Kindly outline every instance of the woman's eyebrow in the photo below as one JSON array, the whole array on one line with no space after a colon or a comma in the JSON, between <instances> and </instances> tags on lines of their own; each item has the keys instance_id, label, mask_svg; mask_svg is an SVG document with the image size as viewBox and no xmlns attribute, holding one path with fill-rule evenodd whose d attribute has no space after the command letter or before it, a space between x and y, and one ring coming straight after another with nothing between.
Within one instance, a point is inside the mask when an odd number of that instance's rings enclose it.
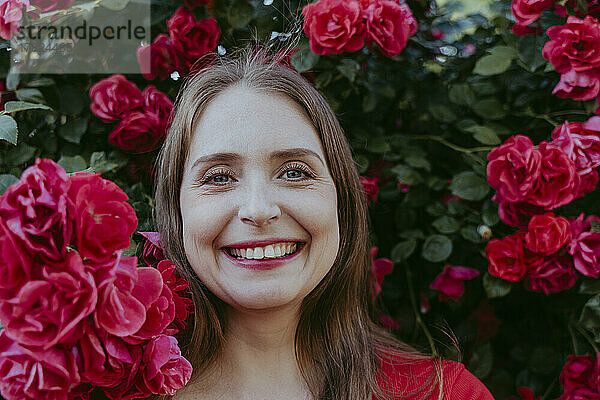
<instances>
[{"instance_id":1,"label":"woman's eyebrow","mask_svg":"<svg viewBox=\"0 0 600 400\"><path fill-rule=\"evenodd\" d=\"M318 154L312 150L305 148L290 148L288 149L276 150L271 153L269 157L271 159L280 159L294 157L311 156L318 159L324 167L325 166L324 162ZM191 169L196 168L199 164L218 161L223 161L227 162L238 161L242 158L239 154L230 152L220 152L218 153L210 154L198 157L194 162Z\"/></svg>"}]
</instances>

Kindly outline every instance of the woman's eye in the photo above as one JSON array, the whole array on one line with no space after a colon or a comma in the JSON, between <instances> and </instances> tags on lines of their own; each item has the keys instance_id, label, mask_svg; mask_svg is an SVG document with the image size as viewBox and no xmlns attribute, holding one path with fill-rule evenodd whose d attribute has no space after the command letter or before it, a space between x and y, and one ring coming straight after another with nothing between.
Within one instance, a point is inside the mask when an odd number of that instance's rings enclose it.
<instances>
[{"instance_id":1,"label":"woman's eye","mask_svg":"<svg viewBox=\"0 0 600 400\"><path fill-rule=\"evenodd\" d=\"M286 173L287 178L292 179L300 178L303 176L303 172L298 170L287 170Z\"/></svg>"}]
</instances>

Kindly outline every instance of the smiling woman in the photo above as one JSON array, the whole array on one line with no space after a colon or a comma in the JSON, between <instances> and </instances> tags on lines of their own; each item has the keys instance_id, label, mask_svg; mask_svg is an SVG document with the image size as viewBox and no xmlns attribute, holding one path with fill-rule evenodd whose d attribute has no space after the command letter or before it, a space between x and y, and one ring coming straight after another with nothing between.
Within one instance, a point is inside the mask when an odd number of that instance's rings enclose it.
<instances>
[{"instance_id":1,"label":"smiling woman","mask_svg":"<svg viewBox=\"0 0 600 400\"><path fill-rule=\"evenodd\" d=\"M186 81L179 95L168 135L157 160L156 223L166 255L177 265L182 276L190 281L195 311L194 325L186 334L182 347L195 372L187 386L175 395L175 399L285 399L344 400L406 398L492 399L488 391L460 365L421 355L377 325L371 296L372 278L366 200L346 137L327 102L302 76L280 63L283 56L272 56L265 49L248 48L215 62Z\"/></svg>"}]
</instances>

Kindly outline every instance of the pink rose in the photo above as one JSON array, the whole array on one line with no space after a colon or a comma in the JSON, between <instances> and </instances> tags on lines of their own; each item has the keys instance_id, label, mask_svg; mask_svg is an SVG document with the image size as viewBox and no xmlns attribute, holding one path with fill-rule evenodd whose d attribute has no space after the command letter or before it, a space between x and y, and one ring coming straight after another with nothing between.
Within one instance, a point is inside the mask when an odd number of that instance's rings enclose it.
<instances>
[{"instance_id":1,"label":"pink rose","mask_svg":"<svg viewBox=\"0 0 600 400\"><path fill-rule=\"evenodd\" d=\"M513 0L511 8L513 15L517 21L518 25L525 26L529 25L537 20L545 10L551 7L553 0Z\"/></svg>"},{"instance_id":2,"label":"pink rose","mask_svg":"<svg viewBox=\"0 0 600 400\"><path fill-rule=\"evenodd\" d=\"M600 24L596 18L588 15L583 20L573 16L568 16L566 25L560 26L555 26L548 28L547 34L551 40L545 44L542 53L544 57L552 63L556 71L563 74L570 71L581 72L600 68Z\"/></svg>"},{"instance_id":3,"label":"pink rose","mask_svg":"<svg viewBox=\"0 0 600 400\"><path fill-rule=\"evenodd\" d=\"M145 388L141 388L136 384L136 380L139 379L139 373L141 366L143 354L142 346L136 346L129 345L120 338L112 335L105 334L100 339L104 346L106 357L106 370L105 374L112 377L112 381L115 382L110 388L105 389L105 393L108 398L115 400L142 398L148 397L151 393Z\"/></svg>"},{"instance_id":4,"label":"pink rose","mask_svg":"<svg viewBox=\"0 0 600 400\"><path fill-rule=\"evenodd\" d=\"M409 37L415 34L417 30L417 22L407 4L399 4L394 1L386 0L375 0L369 4L364 11L368 34L367 41L370 45L374 41L378 44L383 53L389 57L399 54L406 45Z\"/></svg>"},{"instance_id":5,"label":"pink rose","mask_svg":"<svg viewBox=\"0 0 600 400\"><path fill-rule=\"evenodd\" d=\"M140 108L143 103L142 94L135 84L127 79L122 74L113 74L111 77L103 79L93 85L89 91L89 95L92 101L90 108L93 113L104 121L108 122L121 119L125 114L134 109Z\"/></svg>"},{"instance_id":6,"label":"pink rose","mask_svg":"<svg viewBox=\"0 0 600 400\"><path fill-rule=\"evenodd\" d=\"M165 258L162 248L159 243L160 239L160 236L158 232L137 232L140 234L146 238L146 239L142 253L142 257L147 265L152 267L156 267L159 262Z\"/></svg>"},{"instance_id":7,"label":"pink rose","mask_svg":"<svg viewBox=\"0 0 600 400\"><path fill-rule=\"evenodd\" d=\"M562 150L547 142L543 141L539 146L539 152L541 156L540 171L532 191L527 196L525 201L535 206L544 208L550 210L569 203L577 196L580 179L576 172L575 166L572 160Z\"/></svg>"},{"instance_id":8,"label":"pink rose","mask_svg":"<svg viewBox=\"0 0 600 400\"><path fill-rule=\"evenodd\" d=\"M505 223L512 226L523 228L527 227L529 220L532 216L544 213L544 208L534 206L524 202L517 202L515 203L507 201L501 197L497 192L492 198L492 200L499 203L498 214L501 220Z\"/></svg>"},{"instance_id":9,"label":"pink rose","mask_svg":"<svg viewBox=\"0 0 600 400\"><path fill-rule=\"evenodd\" d=\"M57 10L65 10L69 7L73 0L31 0L31 4L37 7L39 7L41 12L47 12Z\"/></svg>"},{"instance_id":10,"label":"pink rose","mask_svg":"<svg viewBox=\"0 0 600 400\"><path fill-rule=\"evenodd\" d=\"M174 264L168 260L163 260L158 263L156 268L160 271L164 284L168 286L172 293L175 310L175 314L174 319L171 325L165 332L166 334L173 335L178 331L186 329L186 320L189 314L193 314L193 303L187 290L189 284L185 279L181 278L177 272Z\"/></svg>"},{"instance_id":11,"label":"pink rose","mask_svg":"<svg viewBox=\"0 0 600 400\"><path fill-rule=\"evenodd\" d=\"M152 393L163 395L174 395L176 391L184 387L191 377L192 371L192 366L181 354L177 340L171 336L160 335L149 343L144 347L143 366L141 373L145 384Z\"/></svg>"},{"instance_id":12,"label":"pink rose","mask_svg":"<svg viewBox=\"0 0 600 400\"><path fill-rule=\"evenodd\" d=\"M94 319L99 326L109 334L121 337L133 334L141 328L146 319L146 305L133 296L132 292L136 284L138 277L136 257L118 257L112 269L106 269L97 274L98 298L98 305L94 313Z\"/></svg>"},{"instance_id":13,"label":"pink rose","mask_svg":"<svg viewBox=\"0 0 600 400\"><path fill-rule=\"evenodd\" d=\"M146 317L144 323L138 331L124 338L127 342L134 344L152 339L163 333L166 329L173 321L175 317L175 306L172 293L168 286L163 283L161 272L155 268L149 267L141 267L137 269L137 280L130 294L146 307L145 313Z\"/></svg>"},{"instance_id":14,"label":"pink rose","mask_svg":"<svg viewBox=\"0 0 600 400\"><path fill-rule=\"evenodd\" d=\"M447 264L431 285L430 288L440 291L443 296L442 298L450 298L454 300L458 300L464 292L464 287L463 280L469 280L474 278L479 275L479 271L470 268L459 266L454 266Z\"/></svg>"},{"instance_id":15,"label":"pink rose","mask_svg":"<svg viewBox=\"0 0 600 400\"><path fill-rule=\"evenodd\" d=\"M160 131L161 123L158 115L149 114L139 111L132 111L124 117L110 134L108 139L109 143L126 151L137 153L143 153L151 151L157 148L162 139L164 139L165 131Z\"/></svg>"},{"instance_id":16,"label":"pink rose","mask_svg":"<svg viewBox=\"0 0 600 400\"><path fill-rule=\"evenodd\" d=\"M371 247L371 257L373 261L372 272L375 278L374 283L374 299L381 291L381 286L385 275L390 274L393 270L393 264L391 260L384 258L375 259L378 247Z\"/></svg>"},{"instance_id":17,"label":"pink rose","mask_svg":"<svg viewBox=\"0 0 600 400\"><path fill-rule=\"evenodd\" d=\"M567 362L563 367L560 377L560 381L565 389L565 392L570 392L579 388L586 388L594 390L597 390L597 384L599 369L597 364L592 355L584 355L582 356L570 355Z\"/></svg>"},{"instance_id":18,"label":"pink rose","mask_svg":"<svg viewBox=\"0 0 600 400\"><path fill-rule=\"evenodd\" d=\"M99 173L76 172L70 179L71 185L69 196L74 204L75 212L75 232L77 247L83 257L99 262L111 258L116 251L128 248L130 244L130 237L136 229L138 221L134 209L127 203L128 197L115 183L101 178Z\"/></svg>"},{"instance_id":19,"label":"pink rose","mask_svg":"<svg viewBox=\"0 0 600 400\"><path fill-rule=\"evenodd\" d=\"M530 251L543 255L551 255L557 252L560 248L571 240L571 234L569 221L565 218L560 216L556 216L552 213L544 213L546 214L533 216L529 222L528 227L528 231L525 237L525 243Z\"/></svg>"},{"instance_id":20,"label":"pink rose","mask_svg":"<svg viewBox=\"0 0 600 400\"><path fill-rule=\"evenodd\" d=\"M69 352L56 348L50 348L46 350L30 351L20 346L8 336L6 332L0 331L0 389L2 396L8 400L27 399L68 400L68 390L73 386L81 382L73 356Z\"/></svg>"},{"instance_id":21,"label":"pink rose","mask_svg":"<svg viewBox=\"0 0 600 400\"><path fill-rule=\"evenodd\" d=\"M552 143L563 150L574 162L578 174L581 176L600 166L600 117L593 117L584 124L577 122L571 122L566 121L554 129L552 133Z\"/></svg>"},{"instance_id":22,"label":"pink rose","mask_svg":"<svg viewBox=\"0 0 600 400\"><path fill-rule=\"evenodd\" d=\"M538 266L534 272L528 274L525 284L526 289L534 291L542 291L547 294L558 292L570 288L576 282L576 276L571 260L559 255L550 257Z\"/></svg>"},{"instance_id":23,"label":"pink rose","mask_svg":"<svg viewBox=\"0 0 600 400\"><path fill-rule=\"evenodd\" d=\"M169 97L164 93L156 89L153 85L149 85L143 90L142 94L144 101L143 110L145 114L155 116L151 119L159 121L158 125L151 130L157 133L159 137L164 138L167 132L169 121L173 107L173 104Z\"/></svg>"},{"instance_id":24,"label":"pink rose","mask_svg":"<svg viewBox=\"0 0 600 400\"><path fill-rule=\"evenodd\" d=\"M169 36L161 33L156 36L152 44L141 47L137 49L137 58L140 65L141 71L145 78L152 80L158 76L161 81L168 78L172 72L178 69L182 70L179 59L172 40Z\"/></svg>"},{"instance_id":25,"label":"pink rose","mask_svg":"<svg viewBox=\"0 0 600 400\"><path fill-rule=\"evenodd\" d=\"M352 52L359 50L363 47L367 31L363 18L363 10L360 2L356 0L320 0L314 3L310 3L303 7L302 13L304 17L303 29L309 39L310 50L319 55L328 54L338 54L345 51Z\"/></svg>"},{"instance_id":26,"label":"pink rose","mask_svg":"<svg viewBox=\"0 0 600 400\"><path fill-rule=\"evenodd\" d=\"M542 157L539 151L534 148L532 141L528 137L521 135L517 135L510 138L504 143L490 152L488 156L487 175L489 184L498 191L499 195L508 202L520 202L525 200L533 188L540 176L540 166Z\"/></svg>"},{"instance_id":27,"label":"pink rose","mask_svg":"<svg viewBox=\"0 0 600 400\"><path fill-rule=\"evenodd\" d=\"M43 159L37 158L34 166L29 167L23 172L19 181L10 186L0 198L0 216L7 233L19 239L31 254L38 254L54 261L62 260L66 253L66 246L70 243L72 232L72 223L68 218L72 204L67 195L70 183L63 168L50 159Z\"/></svg>"},{"instance_id":28,"label":"pink rose","mask_svg":"<svg viewBox=\"0 0 600 400\"><path fill-rule=\"evenodd\" d=\"M370 178L362 176L361 175L360 179L363 189L363 190L366 195L369 202L373 201L373 202L377 200L378 187L377 184L379 180L378 178Z\"/></svg>"},{"instance_id":29,"label":"pink rose","mask_svg":"<svg viewBox=\"0 0 600 400\"><path fill-rule=\"evenodd\" d=\"M22 10L24 5L28 9L30 5L29 0L4 0L0 6L0 37L6 40L11 40L13 32L20 32L19 23L22 18Z\"/></svg>"},{"instance_id":30,"label":"pink rose","mask_svg":"<svg viewBox=\"0 0 600 400\"><path fill-rule=\"evenodd\" d=\"M22 345L32 348L40 348L46 350L59 343L71 344L75 341L80 333L80 322L95 310L98 295L93 275L86 270L78 253L74 251L67 252L65 263L59 267L43 265L38 267L42 272L42 280L33 280L23 284L16 297L0 303L0 317L7 334Z\"/></svg>"},{"instance_id":31,"label":"pink rose","mask_svg":"<svg viewBox=\"0 0 600 400\"><path fill-rule=\"evenodd\" d=\"M572 239L568 246L568 253L573 256L573 262L575 269L583 275L596 278L600 275L600 233L591 231L591 222L600 223L600 218L592 215L587 217L584 221L584 215L582 212L578 218L572 220L570 225L572 233Z\"/></svg>"},{"instance_id":32,"label":"pink rose","mask_svg":"<svg viewBox=\"0 0 600 400\"><path fill-rule=\"evenodd\" d=\"M554 94L560 98L570 98L579 101L584 101L592 99L600 94L600 69L578 72L573 69L562 74L559 82L553 90L552 94Z\"/></svg>"}]
</instances>

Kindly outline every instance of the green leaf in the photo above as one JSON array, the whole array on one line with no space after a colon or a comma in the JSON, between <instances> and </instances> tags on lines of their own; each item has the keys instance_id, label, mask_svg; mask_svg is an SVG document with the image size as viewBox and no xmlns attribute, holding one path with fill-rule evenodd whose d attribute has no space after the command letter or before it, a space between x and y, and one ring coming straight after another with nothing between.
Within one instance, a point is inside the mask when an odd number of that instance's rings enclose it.
<instances>
[{"instance_id":1,"label":"green leaf","mask_svg":"<svg viewBox=\"0 0 600 400\"><path fill-rule=\"evenodd\" d=\"M496 75L505 72L510 66L512 62L512 58L506 57L503 55L493 54L485 55L476 62L473 74L483 75L485 76Z\"/></svg>"},{"instance_id":2,"label":"green leaf","mask_svg":"<svg viewBox=\"0 0 600 400\"><path fill-rule=\"evenodd\" d=\"M600 294L600 279L596 279L592 280L591 279L589 280L584 280L581 284L579 288L579 293L592 295L595 294Z\"/></svg>"},{"instance_id":3,"label":"green leaf","mask_svg":"<svg viewBox=\"0 0 600 400\"><path fill-rule=\"evenodd\" d=\"M61 137L67 141L72 143L79 144L82 136L83 136L87 129L88 123L88 118L79 118L68 121L65 125L60 126L58 129L58 133Z\"/></svg>"},{"instance_id":4,"label":"green leaf","mask_svg":"<svg viewBox=\"0 0 600 400\"><path fill-rule=\"evenodd\" d=\"M12 91L16 90L18 85L20 81L20 75L18 71L19 70L11 69L8 74L6 78L6 86L8 90L12 90Z\"/></svg>"},{"instance_id":5,"label":"green leaf","mask_svg":"<svg viewBox=\"0 0 600 400\"><path fill-rule=\"evenodd\" d=\"M487 272L483 277L483 285L487 298L496 298L505 296L509 294L512 288L511 283L505 280L494 277Z\"/></svg>"},{"instance_id":6,"label":"green leaf","mask_svg":"<svg viewBox=\"0 0 600 400\"><path fill-rule=\"evenodd\" d=\"M499 45L487 50L490 54L500 56L511 59L511 60L517 57L517 50L511 47L502 45Z\"/></svg>"},{"instance_id":7,"label":"green leaf","mask_svg":"<svg viewBox=\"0 0 600 400\"><path fill-rule=\"evenodd\" d=\"M489 375L492 370L493 362L493 350L491 345L488 341L487 343L480 344L476 346L470 359L469 358L468 368L471 373L481 380L485 379Z\"/></svg>"},{"instance_id":8,"label":"green leaf","mask_svg":"<svg viewBox=\"0 0 600 400\"><path fill-rule=\"evenodd\" d=\"M445 215L447 210L445 206L441 203L440 202L437 202L429 204L425 207L426 212L432 216L437 217L439 217Z\"/></svg>"},{"instance_id":9,"label":"green leaf","mask_svg":"<svg viewBox=\"0 0 600 400\"><path fill-rule=\"evenodd\" d=\"M292 58L291 62L293 67L300 73L310 70L316 65L319 60L320 56L314 53L309 49L301 49L292 55Z\"/></svg>"},{"instance_id":10,"label":"green leaf","mask_svg":"<svg viewBox=\"0 0 600 400\"><path fill-rule=\"evenodd\" d=\"M229 23L233 28L237 29L241 29L246 27L252 19L254 12L254 7L247 1L241 0L235 2L230 6L228 10L227 17Z\"/></svg>"},{"instance_id":11,"label":"green leaf","mask_svg":"<svg viewBox=\"0 0 600 400\"><path fill-rule=\"evenodd\" d=\"M0 195L4 194L4 193L8 188L10 186L19 180L16 176L9 174L0 174Z\"/></svg>"},{"instance_id":12,"label":"green leaf","mask_svg":"<svg viewBox=\"0 0 600 400\"><path fill-rule=\"evenodd\" d=\"M358 170L360 174L362 174L366 172L368 168L369 164L369 162L368 157L367 157L363 155L359 155L354 158L357 165Z\"/></svg>"},{"instance_id":13,"label":"green leaf","mask_svg":"<svg viewBox=\"0 0 600 400\"><path fill-rule=\"evenodd\" d=\"M580 316L579 323L582 327L591 331L598 329L600 329L600 294L597 294L587 301L583 308L582 312Z\"/></svg>"},{"instance_id":14,"label":"green leaf","mask_svg":"<svg viewBox=\"0 0 600 400\"><path fill-rule=\"evenodd\" d=\"M36 103L40 103L44 102L44 97L42 93L39 89L31 88L23 88L16 91L16 95L19 100L29 102Z\"/></svg>"},{"instance_id":15,"label":"green leaf","mask_svg":"<svg viewBox=\"0 0 600 400\"><path fill-rule=\"evenodd\" d=\"M595 220L591 220L591 232L599 233L600 231L600 222L599 222Z\"/></svg>"},{"instance_id":16,"label":"green leaf","mask_svg":"<svg viewBox=\"0 0 600 400\"><path fill-rule=\"evenodd\" d=\"M506 111L504 110L504 106L499 100L492 98L488 99L481 100L475 103L472 107L473 111L481 117L487 119L501 119L506 115Z\"/></svg>"},{"instance_id":17,"label":"green leaf","mask_svg":"<svg viewBox=\"0 0 600 400\"><path fill-rule=\"evenodd\" d=\"M61 158L56 162L63 167L67 173L82 171L87 168L87 164L84 158L79 155L74 156L61 156Z\"/></svg>"},{"instance_id":18,"label":"green leaf","mask_svg":"<svg viewBox=\"0 0 600 400\"><path fill-rule=\"evenodd\" d=\"M391 260L395 263L400 262L407 259L414 251L416 247L417 241L414 239L411 239L401 242L395 245L391 252Z\"/></svg>"},{"instance_id":19,"label":"green leaf","mask_svg":"<svg viewBox=\"0 0 600 400\"><path fill-rule=\"evenodd\" d=\"M416 168L421 168L426 170L429 171L431 170L431 165L427 159L425 157L421 156L412 155L405 158L406 163L410 166Z\"/></svg>"},{"instance_id":20,"label":"green leaf","mask_svg":"<svg viewBox=\"0 0 600 400\"><path fill-rule=\"evenodd\" d=\"M376 108L377 104L377 99L373 93L369 92L363 97L362 104L362 108L363 112L367 113L372 111Z\"/></svg>"},{"instance_id":21,"label":"green leaf","mask_svg":"<svg viewBox=\"0 0 600 400\"><path fill-rule=\"evenodd\" d=\"M448 216L442 216L431 223L440 233L448 234L456 232L460 228L460 224L455 218Z\"/></svg>"},{"instance_id":22,"label":"green leaf","mask_svg":"<svg viewBox=\"0 0 600 400\"><path fill-rule=\"evenodd\" d=\"M351 59L343 59L337 67L338 71L340 71L350 82L354 82L357 75L360 70L360 66L355 60Z\"/></svg>"},{"instance_id":23,"label":"green leaf","mask_svg":"<svg viewBox=\"0 0 600 400\"><path fill-rule=\"evenodd\" d=\"M475 139L481 143L489 145L497 145L501 143L501 141L494 131L488 127L480 125L474 125L464 129L466 131L473 134L474 139Z\"/></svg>"},{"instance_id":24,"label":"green leaf","mask_svg":"<svg viewBox=\"0 0 600 400\"><path fill-rule=\"evenodd\" d=\"M428 236L423 245L422 252L422 257L431 262L440 262L446 259L451 255L453 247L452 242L447 236L435 234Z\"/></svg>"},{"instance_id":25,"label":"green leaf","mask_svg":"<svg viewBox=\"0 0 600 400\"><path fill-rule=\"evenodd\" d=\"M14 145L18 144L17 143L18 133L17 123L11 116L7 115L0 115L0 139L5 140Z\"/></svg>"},{"instance_id":26,"label":"green leaf","mask_svg":"<svg viewBox=\"0 0 600 400\"><path fill-rule=\"evenodd\" d=\"M399 232L399 236L405 239L424 239L425 237L422 231L418 229L412 229L410 230L406 230Z\"/></svg>"},{"instance_id":27,"label":"green leaf","mask_svg":"<svg viewBox=\"0 0 600 400\"><path fill-rule=\"evenodd\" d=\"M395 165L391 170L392 173L396 174L399 180L403 183L407 185L415 185L422 182L423 178L418 172L404 165Z\"/></svg>"},{"instance_id":28,"label":"green leaf","mask_svg":"<svg viewBox=\"0 0 600 400\"><path fill-rule=\"evenodd\" d=\"M448 107L440 104L432 105L429 108L430 113L432 114L434 118L442 122L450 123L456 120L457 117L455 112Z\"/></svg>"},{"instance_id":29,"label":"green leaf","mask_svg":"<svg viewBox=\"0 0 600 400\"><path fill-rule=\"evenodd\" d=\"M100 5L107 9L111 10L112 11L120 11L124 9L127 5L129 2L129 0L101 0Z\"/></svg>"},{"instance_id":30,"label":"green leaf","mask_svg":"<svg viewBox=\"0 0 600 400\"><path fill-rule=\"evenodd\" d=\"M24 142L21 142L15 147L11 149L6 153L5 157L5 161L7 165L12 166L17 166L27 162L33 158L36 153L38 149L34 147L30 146Z\"/></svg>"},{"instance_id":31,"label":"green leaf","mask_svg":"<svg viewBox=\"0 0 600 400\"><path fill-rule=\"evenodd\" d=\"M368 139L367 148L368 151L375 153L385 153L391 151L391 148L384 137L378 137L380 136L376 137L373 137Z\"/></svg>"},{"instance_id":32,"label":"green leaf","mask_svg":"<svg viewBox=\"0 0 600 400\"><path fill-rule=\"evenodd\" d=\"M461 235L465 240L478 244L483 242L483 240L481 236L478 232L476 226L472 225L468 225L461 228Z\"/></svg>"},{"instance_id":33,"label":"green leaf","mask_svg":"<svg viewBox=\"0 0 600 400\"><path fill-rule=\"evenodd\" d=\"M450 188L453 194L466 200L477 201L481 200L486 197L490 188L486 181L481 177L470 171L465 171L454 176L451 183Z\"/></svg>"},{"instance_id":34,"label":"green leaf","mask_svg":"<svg viewBox=\"0 0 600 400\"><path fill-rule=\"evenodd\" d=\"M39 77L41 78L34 79L26 83L30 87L42 87L51 86L55 84L55 82L53 79L45 77Z\"/></svg>"},{"instance_id":35,"label":"green leaf","mask_svg":"<svg viewBox=\"0 0 600 400\"><path fill-rule=\"evenodd\" d=\"M131 240L130 246L126 249L123 251L122 256L124 257L128 257L135 256L137 253L138 247L141 244L133 240Z\"/></svg>"},{"instance_id":36,"label":"green leaf","mask_svg":"<svg viewBox=\"0 0 600 400\"><path fill-rule=\"evenodd\" d=\"M545 41L545 35L523 35L517 43L518 55L523 64L524 64L528 67L530 72L533 72L540 67L546 64L546 61L543 56L542 51Z\"/></svg>"},{"instance_id":37,"label":"green leaf","mask_svg":"<svg viewBox=\"0 0 600 400\"><path fill-rule=\"evenodd\" d=\"M32 103L24 101L10 101L5 104L4 112L9 113L32 109L39 109L52 110L50 107L43 104Z\"/></svg>"},{"instance_id":38,"label":"green leaf","mask_svg":"<svg viewBox=\"0 0 600 400\"><path fill-rule=\"evenodd\" d=\"M464 83L459 83L451 86L449 90L449 97L450 101L458 105L466 106L470 106L476 102L476 97L473 91L468 84Z\"/></svg>"},{"instance_id":39,"label":"green leaf","mask_svg":"<svg viewBox=\"0 0 600 400\"><path fill-rule=\"evenodd\" d=\"M115 162L110 162L106 156L105 152L93 152L90 158L90 167L96 172L104 173L113 171L119 168L121 166Z\"/></svg>"}]
</instances>

